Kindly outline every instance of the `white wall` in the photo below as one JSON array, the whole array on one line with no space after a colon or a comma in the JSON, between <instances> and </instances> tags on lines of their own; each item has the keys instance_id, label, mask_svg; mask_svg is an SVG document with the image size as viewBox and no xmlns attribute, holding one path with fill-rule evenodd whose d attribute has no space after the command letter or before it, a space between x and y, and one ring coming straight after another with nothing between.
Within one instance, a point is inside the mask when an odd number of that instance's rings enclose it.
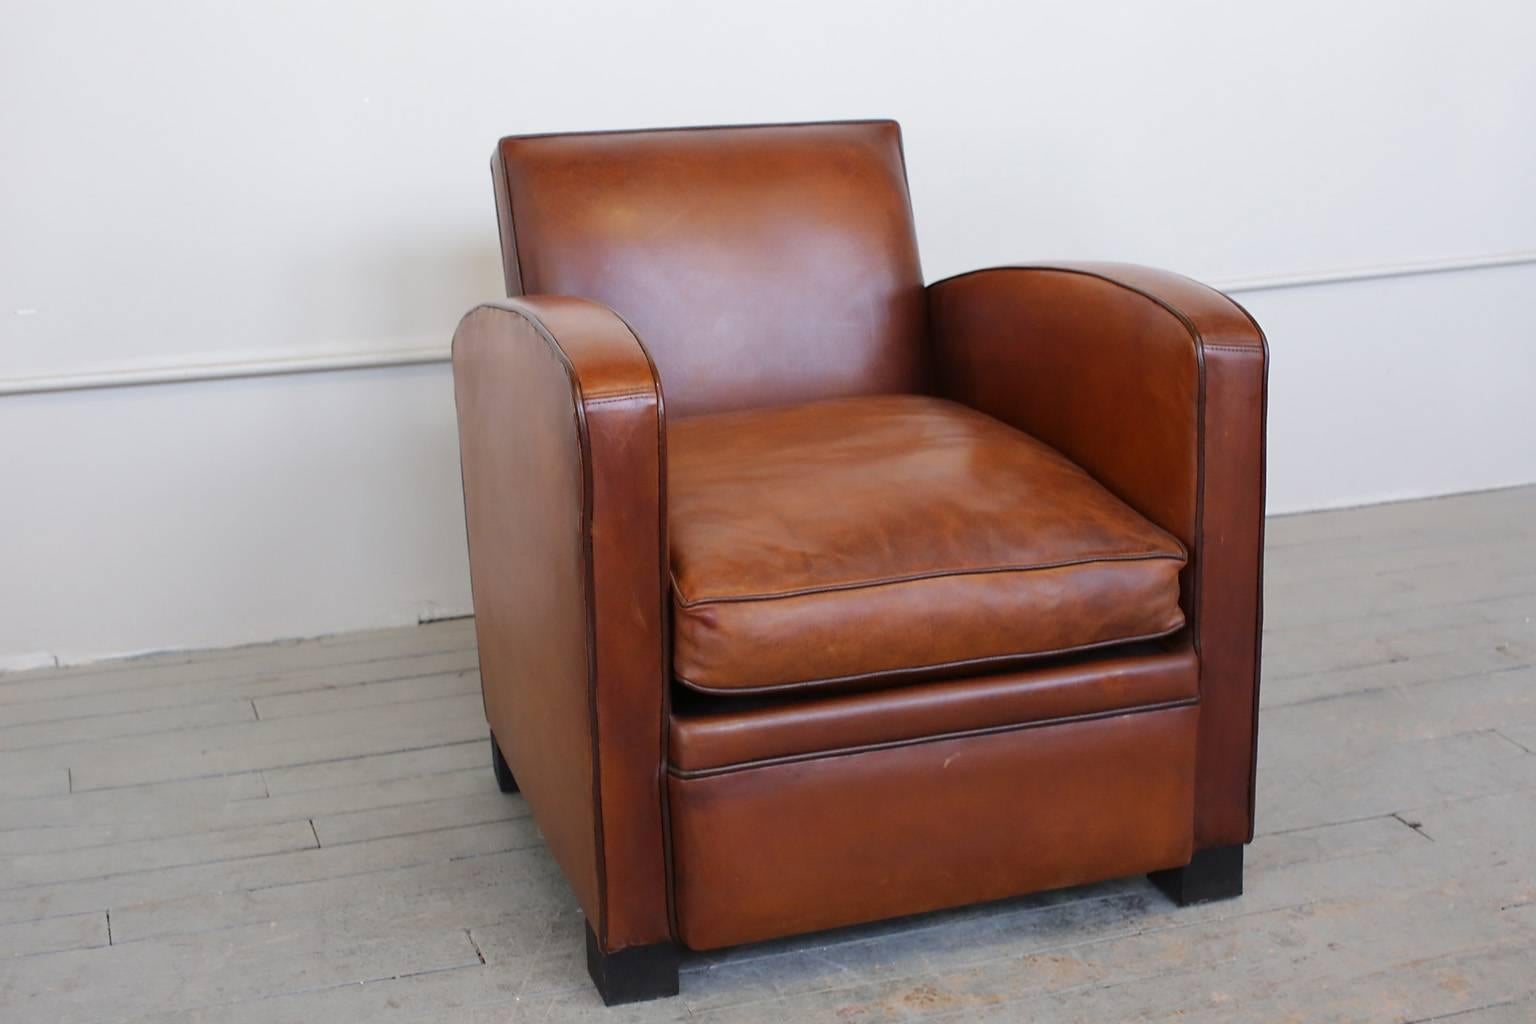
<instances>
[{"instance_id":1,"label":"white wall","mask_svg":"<svg viewBox=\"0 0 1536 1024\"><path fill-rule=\"evenodd\" d=\"M124 372L200 374L205 365L317 359L354 363L441 352L461 311L500 287L486 160L499 134L547 130L882 115L902 119L928 276L994 263L1053 257L1113 257L1167 266L1218 282L1515 253L1536 259L1534 8L1522 2L1038 4L897 0L655 3L581 2L48 3L7 4L0 60L0 667L153 648L224 644L396 623L469 610L449 380L442 364L118 389L6 395ZM1536 481L1534 262L1501 267L1241 293L1272 340L1271 509L1283 511Z\"/></svg>"}]
</instances>

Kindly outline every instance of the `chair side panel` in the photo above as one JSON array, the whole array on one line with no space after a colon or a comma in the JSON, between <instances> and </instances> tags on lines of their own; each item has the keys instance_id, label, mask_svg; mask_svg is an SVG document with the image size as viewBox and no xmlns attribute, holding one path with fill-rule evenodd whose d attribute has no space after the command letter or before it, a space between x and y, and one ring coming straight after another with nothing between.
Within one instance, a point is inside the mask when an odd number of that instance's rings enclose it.
<instances>
[{"instance_id":1,"label":"chair side panel","mask_svg":"<svg viewBox=\"0 0 1536 1024\"><path fill-rule=\"evenodd\" d=\"M583 529L585 490L582 448L567 371L525 320L480 311L467 318L454 339L454 372L476 632L486 715L533 814L584 910L595 919L601 911L594 791L594 739L589 681L592 673L587 588L588 560Z\"/></svg>"}]
</instances>

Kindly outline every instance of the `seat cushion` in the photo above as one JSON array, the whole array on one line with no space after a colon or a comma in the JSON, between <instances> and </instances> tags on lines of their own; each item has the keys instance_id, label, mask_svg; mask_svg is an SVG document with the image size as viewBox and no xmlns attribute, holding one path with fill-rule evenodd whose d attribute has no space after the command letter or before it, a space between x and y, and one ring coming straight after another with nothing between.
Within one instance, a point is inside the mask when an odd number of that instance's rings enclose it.
<instances>
[{"instance_id":1,"label":"seat cushion","mask_svg":"<svg viewBox=\"0 0 1536 1024\"><path fill-rule=\"evenodd\" d=\"M961 674L1018 661L1164 636L1182 627L1178 577L1187 556L1178 541L1140 516L1058 452L997 420L952 402L922 395L849 398L677 420L668 431L668 524L674 607L674 671L680 683L703 692L730 693L869 687Z\"/></svg>"}]
</instances>

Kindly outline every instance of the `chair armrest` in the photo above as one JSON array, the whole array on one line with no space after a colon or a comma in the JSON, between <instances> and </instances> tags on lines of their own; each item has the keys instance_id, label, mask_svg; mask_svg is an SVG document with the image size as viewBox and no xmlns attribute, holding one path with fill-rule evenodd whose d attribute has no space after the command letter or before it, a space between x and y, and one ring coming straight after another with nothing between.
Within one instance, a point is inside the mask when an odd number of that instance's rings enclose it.
<instances>
[{"instance_id":1,"label":"chair armrest","mask_svg":"<svg viewBox=\"0 0 1536 1024\"><path fill-rule=\"evenodd\" d=\"M937 377L942 393L1022 429L1066 454L1138 511L1179 538L1190 552L1180 592L1200 660L1202 713L1195 840L1198 848L1241 843L1251 839L1260 633L1267 347L1262 332L1246 311L1221 293L1172 273L1122 264L1076 263L983 270L940 281L927 289Z\"/></svg>"},{"instance_id":2,"label":"chair armrest","mask_svg":"<svg viewBox=\"0 0 1536 1024\"><path fill-rule=\"evenodd\" d=\"M661 784L667 691L665 656L664 411L660 384L647 352L624 321L601 304L565 297L525 297L480 305L463 318L453 339L453 369L473 595L486 716L519 785L605 952L666 941L670 934Z\"/></svg>"}]
</instances>

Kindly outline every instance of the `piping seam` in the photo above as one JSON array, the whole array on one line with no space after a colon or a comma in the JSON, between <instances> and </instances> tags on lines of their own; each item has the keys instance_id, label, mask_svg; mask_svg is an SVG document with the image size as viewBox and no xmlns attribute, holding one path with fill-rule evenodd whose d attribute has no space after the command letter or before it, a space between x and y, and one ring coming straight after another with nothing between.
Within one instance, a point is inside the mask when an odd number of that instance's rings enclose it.
<instances>
[{"instance_id":1,"label":"piping seam","mask_svg":"<svg viewBox=\"0 0 1536 1024\"><path fill-rule=\"evenodd\" d=\"M710 604L745 603L797 598L899 585L906 583L980 575L1025 574L1080 566L1148 561L1187 561L1187 554L1135 553L1137 554L1096 556L1032 565L1017 565L968 569L943 569L922 573L808 587L798 589L759 594L718 596L684 599L675 575L671 576L678 607L687 608Z\"/></svg>"}]
</instances>

